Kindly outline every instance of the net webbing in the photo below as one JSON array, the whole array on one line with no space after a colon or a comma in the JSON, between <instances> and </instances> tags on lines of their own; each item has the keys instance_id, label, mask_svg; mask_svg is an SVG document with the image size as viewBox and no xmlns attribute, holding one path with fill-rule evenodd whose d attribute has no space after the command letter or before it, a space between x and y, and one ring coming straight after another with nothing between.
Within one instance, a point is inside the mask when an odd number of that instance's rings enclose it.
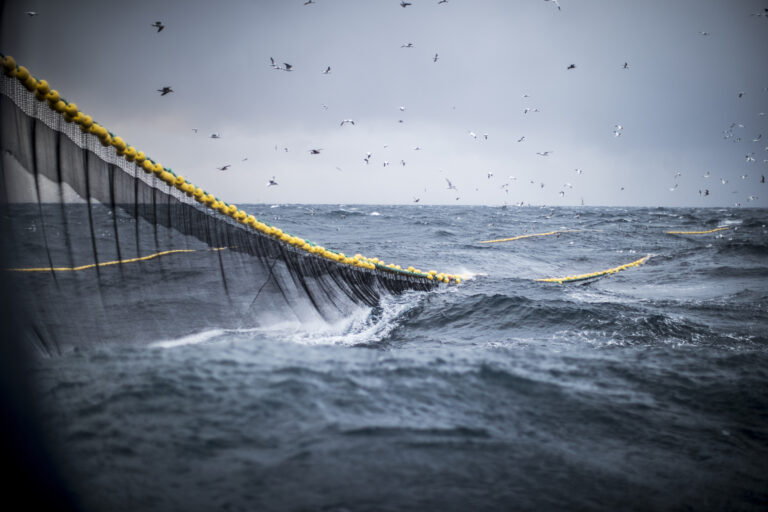
<instances>
[{"instance_id":1,"label":"net webbing","mask_svg":"<svg viewBox=\"0 0 768 512\"><path fill-rule=\"evenodd\" d=\"M63 347L114 341L149 341L163 337L179 337L214 325L247 328L271 322L333 320L346 316L356 307L376 305L383 294L435 288L437 282L409 272L348 265L311 252L250 228L235 217L217 212L186 193L117 154L113 148L37 99L19 80L0 74L0 178L4 275L27 314L28 333L45 352L57 352Z\"/></svg>"}]
</instances>

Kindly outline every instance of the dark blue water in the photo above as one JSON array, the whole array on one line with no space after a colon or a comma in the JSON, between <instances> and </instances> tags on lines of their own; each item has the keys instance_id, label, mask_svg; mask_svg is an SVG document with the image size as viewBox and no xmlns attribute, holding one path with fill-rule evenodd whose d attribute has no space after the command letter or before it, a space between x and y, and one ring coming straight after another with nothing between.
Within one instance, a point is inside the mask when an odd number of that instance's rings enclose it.
<instances>
[{"instance_id":1,"label":"dark blue water","mask_svg":"<svg viewBox=\"0 0 768 512\"><path fill-rule=\"evenodd\" d=\"M238 323L214 325L179 337L94 345L38 360L34 372L47 427L62 454L71 487L85 505L95 510L324 510L328 511L435 510L766 510L768 496L768 211L737 209L658 209L315 206L252 206L245 209L291 233L351 254L358 252L403 265L467 275L462 285L386 298L378 308L363 308L338 323L279 321L247 329ZM548 284L534 279L594 272L631 262L651 254L646 264L586 283ZM205 315L204 296L155 305L166 309L172 326L177 311ZM581 231L483 246L476 241L564 229ZM708 230L718 227L730 229L704 235L669 235L666 230ZM188 279L189 275L169 273L166 259L163 279Z\"/></svg>"}]
</instances>

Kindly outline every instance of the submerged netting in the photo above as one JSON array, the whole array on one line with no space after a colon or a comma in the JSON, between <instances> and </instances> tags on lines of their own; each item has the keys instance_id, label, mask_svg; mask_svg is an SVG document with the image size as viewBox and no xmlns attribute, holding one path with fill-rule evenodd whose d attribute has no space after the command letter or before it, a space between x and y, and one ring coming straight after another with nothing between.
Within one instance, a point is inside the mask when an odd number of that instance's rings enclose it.
<instances>
[{"instance_id":1,"label":"submerged netting","mask_svg":"<svg viewBox=\"0 0 768 512\"><path fill-rule=\"evenodd\" d=\"M458 277L396 266L360 256L348 257L287 234L204 191L130 147L27 72L5 56L0 81L0 177L4 276L25 313L26 333L46 352L55 353L66 347L113 341L139 341L182 336L214 325L245 328L283 321L337 320L359 307L375 305L383 294L432 289L440 282L459 282Z\"/></svg>"}]
</instances>

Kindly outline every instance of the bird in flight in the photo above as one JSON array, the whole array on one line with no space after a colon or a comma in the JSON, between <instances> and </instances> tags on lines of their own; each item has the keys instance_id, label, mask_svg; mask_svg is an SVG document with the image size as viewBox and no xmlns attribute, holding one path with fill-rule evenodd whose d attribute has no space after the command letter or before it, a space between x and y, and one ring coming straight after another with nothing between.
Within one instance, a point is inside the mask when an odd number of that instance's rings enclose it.
<instances>
[{"instance_id":1,"label":"bird in flight","mask_svg":"<svg viewBox=\"0 0 768 512\"><path fill-rule=\"evenodd\" d=\"M525 138L525 136L520 137L517 141L518 143L523 141Z\"/></svg>"},{"instance_id":2,"label":"bird in flight","mask_svg":"<svg viewBox=\"0 0 768 512\"><path fill-rule=\"evenodd\" d=\"M408 6L413 5L411 3L403 1L401 1L400 4L400 6L404 8Z\"/></svg>"},{"instance_id":3,"label":"bird in flight","mask_svg":"<svg viewBox=\"0 0 768 512\"><path fill-rule=\"evenodd\" d=\"M584 172L583 171L582 169L575 168L577 169L574 169L577 174L580 175Z\"/></svg>"},{"instance_id":4,"label":"bird in flight","mask_svg":"<svg viewBox=\"0 0 768 512\"><path fill-rule=\"evenodd\" d=\"M440 4L446 3L449 1L447 0L440 0L436 3L439 5Z\"/></svg>"},{"instance_id":5,"label":"bird in flight","mask_svg":"<svg viewBox=\"0 0 768 512\"><path fill-rule=\"evenodd\" d=\"M323 71L323 74L330 74L331 72L331 67L329 66L327 66L326 70Z\"/></svg>"},{"instance_id":6,"label":"bird in flight","mask_svg":"<svg viewBox=\"0 0 768 512\"><path fill-rule=\"evenodd\" d=\"M319 149L311 149L310 148L309 153L315 155L320 154L320 153L322 149L321 148Z\"/></svg>"},{"instance_id":7,"label":"bird in flight","mask_svg":"<svg viewBox=\"0 0 768 512\"><path fill-rule=\"evenodd\" d=\"M418 203L420 200L420 198L418 198L414 197L413 200L414 203Z\"/></svg>"},{"instance_id":8,"label":"bird in flight","mask_svg":"<svg viewBox=\"0 0 768 512\"><path fill-rule=\"evenodd\" d=\"M354 125L356 125L355 124L354 120L350 119L345 119L341 121L340 126L342 126L347 123Z\"/></svg>"},{"instance_id":9,"label":"bird in flight","mask_svg":"<svg viewBox=\"0 0 768 512\"><path fill-rule=\"evenodd\" d=\"M281 68L279 69L281 69L288 72L292 71L292 65L284 62L283 65L285 67Z\"/></svg>"},{"instance_id":10,"label":"bird in flight","mask_svg":"<svg viewBox=\"0 0 768 512\"><path fill-rule=\"evenodd\" d=\"M308 5L316 3L313 1L315 0L306 0L304 3L305 6Z\"/></svg>"},{"instance_id":11,"label":"bird in flight","mask_svg":"<svg viewBox=\"0 0 768 512\"><path fill-rule=\"evenodd\" d=\"M574 64L570 64L567 68L567 70L575 69L576 67L576 65Z\"/></svg>"},{"instance_id":12,"label":"bird in flight","mask_svg":"<svg viewBox=\"0 0 768 512\"><path fill-rule=\"evenodd\" d=\"M279 69L279 67L275 62L274 58L272 57L270 57L270 59L271 67L274 69Z\"/></svg>"},{"instance_id":13,"label":"bird in flight","mask_svg":"<svg viewBox=\"0 0 768 512\"><path fill-rule=\"evenodd\" d=\"M401 45L401 48L413 48L413 43L409 43L411 42Z\"/></svg>"},{"instance_id":14,"label":"bird in flight","mask_svg":"<svg viewBox=\"0 0 768 512\"><path fill-rule=\"evenodd\" d=\"M191 128L191 129L194 133L198 133L198 129L196 128Z\"/></svg>"},{"instance_id":15,"label":"bird in flight","mask_svg":"<svg viewBox=\"0 0 768 512\"><path fill-rule=\"evenodd\" d=\"M210 138L214 139L218 139L222 137L220 135L217 131L216 133L212 133L210 136Z\"/></svg>"},{"instance_id":16,"label":"bird in flight","mask_svg":"<svg viewBox=\"0 0 768 512\"><path fill-rule=\"evenodd\" d=\"M547 151L541 152L537 152L538 155L546 157L553 153L553 151L549 150Z\"/></svg>"},{"instance_id":17,"label":"bird in flight","mask_svg":"<svg viewBox=\"0 0 768 512\"><path fill-rule=\"evenodd\" d=\"M156 90L161 93L161 96L165 96L166 94L174 92L170 86L165 86L160 89Z\"/></svg>"},{"instance_id":18,"label":"bird in flight","mask_svg":"<svg viewBox=\"0 0 768 512\"><path fill-rule=\"evenodd\" d=\"M278 184L276 181L276 180L275 176L272 176L269 180L268 185L267 183L268 188L270 186L277 186Z\"/></svg>"},{"instance_id":19,"label":"bird in flight","mask_svg":"<svg viewBox=\"0 0 768 512\"><path fill-rule=\"evenodd\" d=\"M39 14L35 11L28 11L24 14L26 14L30 17L33 17Z\"/></svg>"},{"instance_id":20,"label":"bird in flight","mask_svg":"<svg viewBox=\"0 0 768 512\"><path fill-rule=\"evenodd\" d=\"M547 2L551 1L557 6L558 10L561 10L561 7L558 1L559 0L545 0L543 1Z\"/></svg>"},{"instance_id":21,"label":"bird in flight","mask_svg":"<svg viewBox=\"0 0 768 512\"><path fill-rule=\"evenodd\" d=\"M625 62L623 65L623 69L628 69L628 62Z\"/></svg>"},{"instance_id":22,"label":"bird in flight","mask_svg":"<svg viewBox=\"0 0 768 512\"><path fill-rule=\"evenodd\" d=\"M452 190L450 189L457 190L457 188L451 182L448 178L447 178L445 178L445 179L447 183L447 189Z\"/></svg>"},{"instance_id":23,"label":"bird in flight","mask_svg":"<svg viewBox=\"0 0 768 512\"><path fill-rule=\"evenodd\" d=\"M222 171L226 171L231 165L232 164L227 164L220 167L217 167L218 170Z\"/></svg>"},{"instance_id":24,"label":"bird in flight","mask_svg":"<svg viewBox=\"0 0 768 512\"><path fill-rule=\"evenodd\" d=\"M436 53L433 58L433 62L437 62L439 59L438 53Z\"/></svg>"},{"instance_id":25,"label":"bird in flight","mask_svg":"<svg viewBox=\"0 0 768 512\"><path fill-rule=\"evenodd\" d=\"M152 27L157 29L157 33L161 32L165 27L162 23L161 21L156 21L151 25Z\"/></svg>"}]
</instances>

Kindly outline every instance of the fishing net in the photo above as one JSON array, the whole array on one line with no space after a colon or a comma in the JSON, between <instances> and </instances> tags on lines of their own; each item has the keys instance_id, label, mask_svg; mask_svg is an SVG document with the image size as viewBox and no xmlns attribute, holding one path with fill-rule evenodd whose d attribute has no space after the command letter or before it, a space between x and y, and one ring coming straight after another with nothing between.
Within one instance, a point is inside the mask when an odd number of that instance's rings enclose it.
<instances>
[{"instance_id":1,"label":"fishing net","mask_svg":"<svg viewBox=\"0 0 768 512\"><path fill-rule=\"evenodd\" d=\"M402 270L363 258L349 258L280 232L186 182L183 178L141 156L131 161L124 156L134 151L105 130L97 132L72 105L43 94L50 89L31 77L27 78L14 67L0 75L0 177L4 278L12 296L24 314L24 335L45 352L55 353L68 347L115 341L134 342L179 337L211 327L252 328L275 322L341 319L359 306L375 306L383 294L430 289L449 277Z\"/></svg>"}]
</instances>

